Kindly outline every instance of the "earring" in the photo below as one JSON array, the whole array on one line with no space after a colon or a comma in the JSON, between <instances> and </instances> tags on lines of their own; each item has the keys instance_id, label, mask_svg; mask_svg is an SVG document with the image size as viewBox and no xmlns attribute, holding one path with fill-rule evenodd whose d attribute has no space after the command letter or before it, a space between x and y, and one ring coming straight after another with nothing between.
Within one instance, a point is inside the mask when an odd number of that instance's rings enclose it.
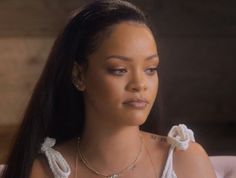
<instances>
[{"instance_id":1,"label":"earring","mask_svg":"<svg viewBox=\"0 0 236 178\"><path fill-rule=\"evenodd\" d=\"M76 88L80 91L84 91L85 89L85 87L82 81L77 81L73 82Z\"/></svg>"},{"instance_id":2,"label":"earring","mask_svg":"<svg viewBox=\"0 0 236 178\"><path fill-rule=\"evenodd\" d=\"M78 67L78 65L75 61L72 71L72 82L76 88L80 91L84 91L85 90L85 86L82 78L81 77L82 74Z\"/></svg>"}]
</instances>

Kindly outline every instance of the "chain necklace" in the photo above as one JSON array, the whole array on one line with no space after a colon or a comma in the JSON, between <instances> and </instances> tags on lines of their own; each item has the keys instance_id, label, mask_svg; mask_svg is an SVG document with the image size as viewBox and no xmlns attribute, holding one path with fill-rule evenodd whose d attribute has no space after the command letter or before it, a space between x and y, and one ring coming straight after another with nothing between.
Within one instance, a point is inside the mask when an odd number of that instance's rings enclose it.
<instances>
[{"instance_id":1,"label":"chain necklace","mask_svg":"<svg viewBox=\"0 0 236 178\"><path fill-rule=\"evenodd\" d=\"M85 157L82 153L80 149L79 140L80 138L78 137L77 147L76 158L76 169L75 178L77 178L77 171L78 157L78 153L84 165L91 171L97 175L100 176L107 178L116 178L121 176L126 172L134 168L138 160L140 159L143 148L143 137L140 138L141 140L140 148L138 153L135 159L127 166L116 173L113 173L108 175L104 174L92 167Z\"/></svg>"},{"instance_id":2,"label":"chain necklace","mask_svg":"<svg viewBox=\"0 0 236 178\"><path fill-rule=\"evenodd\" d=\"M149 151L145 144L144 145L146 153L147 152L149 160L152 166L153 171L155 178L158 178L158 175L156 174L155 167L153 162Z\"/></svg>"}]
</instances>

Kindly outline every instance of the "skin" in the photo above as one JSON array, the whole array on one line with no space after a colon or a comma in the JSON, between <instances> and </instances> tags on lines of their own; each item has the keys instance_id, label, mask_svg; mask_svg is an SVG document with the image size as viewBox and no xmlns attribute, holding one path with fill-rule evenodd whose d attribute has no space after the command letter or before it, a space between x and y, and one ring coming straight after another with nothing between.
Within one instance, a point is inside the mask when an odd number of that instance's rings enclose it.
<instances>
[{"instance_id":1,"label":"skin","mask_svg":"<svg viewBox=\"0 0 236 178\"><path fill-rule=\"evenodd\" d=\"M144 25L123 23L112 28L116 29L110 35L93 54L89 56L89 68L87 73L83 75L85 88L84 94L86 109L86 115L87 126L89 127L93 125L98 126L108 132L113 132L124 128L125 127L141 125L146 120L156 96L158 85L158 79L156 70L153 70L158 66L159 60L157 54L156 46L153 37L148 28L145 28ZM127 98L137 97L136 96L144 97L150 102L148 106L145 110L136 110L128 108L122 104ZM122 60L117 57L110 57L115 55L129 58L129 60ZM86 127L86 130L90 129ZM145 59L149 57L146 61Z\"/></svg>"},{"instance_id":2,"label":"skin","mask_svg":"<svg viewBox=\"0 0 236 178\"><path fill-rule=\"evenodd\" d=\"M139 136L143 137L145 147L143 148L140 159L137 163L135 168L121 177L128 178L129 177L141 178L145 177L149 178L161 176L168 152L169 146L164 137L145 132L139 131L139 126L145 122L157 95L158 87L158 75L155 69L158 65L159 61L156 44L153 36L149 28L144 25L133 22L123 22L113 26L111 34L103 41L97 50L88 57L89 64L86 73L81 66L75 65L73 72L78 79L73 81L79 85L84 94L86 119L85 129L80 141L81 152L84 154L91 165L102 173L107 174L121 170L125 165L129 165L131 161L135 159L139 150L141 141ZM215 176L207 155L204 150L199 144L191 143L188 150L184 151L176 150L174 154L174 168L178 178L198 178L200 177L215 178ZM72 173L70 177L74 177L75 172L76 138L57 146L54 148L63 154L72 169ZM34 162L31 175L32 178L45 177L53 177L49 169L45 158L41 157ZM135 109L123 104L125 100L136 96L146 98L149 103L146 108L139 110ZM78 177L88 177L93 178L97 177L83 165L79 159L78 166ZM120 56L130 60L121 60L120 58L113 55ZM152 153L150 157L148 153Z\"/></svg>"}]
</instances>

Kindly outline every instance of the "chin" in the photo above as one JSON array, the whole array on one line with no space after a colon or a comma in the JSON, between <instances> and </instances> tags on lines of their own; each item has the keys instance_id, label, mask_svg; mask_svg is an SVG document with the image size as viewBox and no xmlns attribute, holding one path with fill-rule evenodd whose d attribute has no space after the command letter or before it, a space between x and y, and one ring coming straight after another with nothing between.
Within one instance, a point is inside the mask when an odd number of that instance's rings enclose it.
<instances>
[{"instance_id":1,"label":"chin","mask_svg":"<svg viewBox=\"0 0 236 178\"><path fill-rule=\"evenodd\" d=\"M144 124L147 119L149 112L149 108L145 108L147 109L140 110L130 109L126 110L126 109L121 111L115 115L118 116L118 122L123 125L130 126L139 126L143 124Z\"/></svg>"},{"instance_id":2,"label":"chin","mask_svg":"<svg viewBox=\"0 0 236 178\"><path fill-rule=\"evenodd\" d=\"M124 121L126 125L133 126L140 126L145 123L145 122L147 118L146 116L141 115L139 116L134 116L126 117L125 121Z\"/></svg>"},{"instance_id":3,"label":"chin","mask_svg":"<svg viewBox=\"0 0 236 178\"><path fill-rule=\"evenodd\" d=\"M146 120L140 120L142 121L138 120L129 124L131 125L129 126L138 126L138 127L144 124Z\"/></svg>"}]
</instances>

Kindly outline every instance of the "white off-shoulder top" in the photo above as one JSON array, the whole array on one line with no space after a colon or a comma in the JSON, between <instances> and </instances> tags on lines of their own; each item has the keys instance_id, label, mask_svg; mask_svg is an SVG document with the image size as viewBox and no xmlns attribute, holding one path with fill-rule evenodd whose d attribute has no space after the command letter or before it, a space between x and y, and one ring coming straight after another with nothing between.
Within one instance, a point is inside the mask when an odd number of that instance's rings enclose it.
<instances>
[{"instance_id":1,"label":"white off-shoulder top","mask_svg":"<svg viewBox=\"0 0 236 178\"><path fill-rule=\"evenodd\" d=\"M167 138L168 143L170 144L170 147L165 165L161 178L177 178L177 176L173 168L173 155L174 149L186 150L188 148L190 141L191 141L195 142L194 135L192 131L193 130L188 129L184 124L181 124L177 126L173 126L169 132ZM45 154L45 155L47 159L51 170L54 176L54 178L68 178L71 172L71 170L68 164L61 154L52 147L56 144L56 140L52 138L46 137L44 142L41 147L41 153Z\"/></svg>"}]
</instances>

